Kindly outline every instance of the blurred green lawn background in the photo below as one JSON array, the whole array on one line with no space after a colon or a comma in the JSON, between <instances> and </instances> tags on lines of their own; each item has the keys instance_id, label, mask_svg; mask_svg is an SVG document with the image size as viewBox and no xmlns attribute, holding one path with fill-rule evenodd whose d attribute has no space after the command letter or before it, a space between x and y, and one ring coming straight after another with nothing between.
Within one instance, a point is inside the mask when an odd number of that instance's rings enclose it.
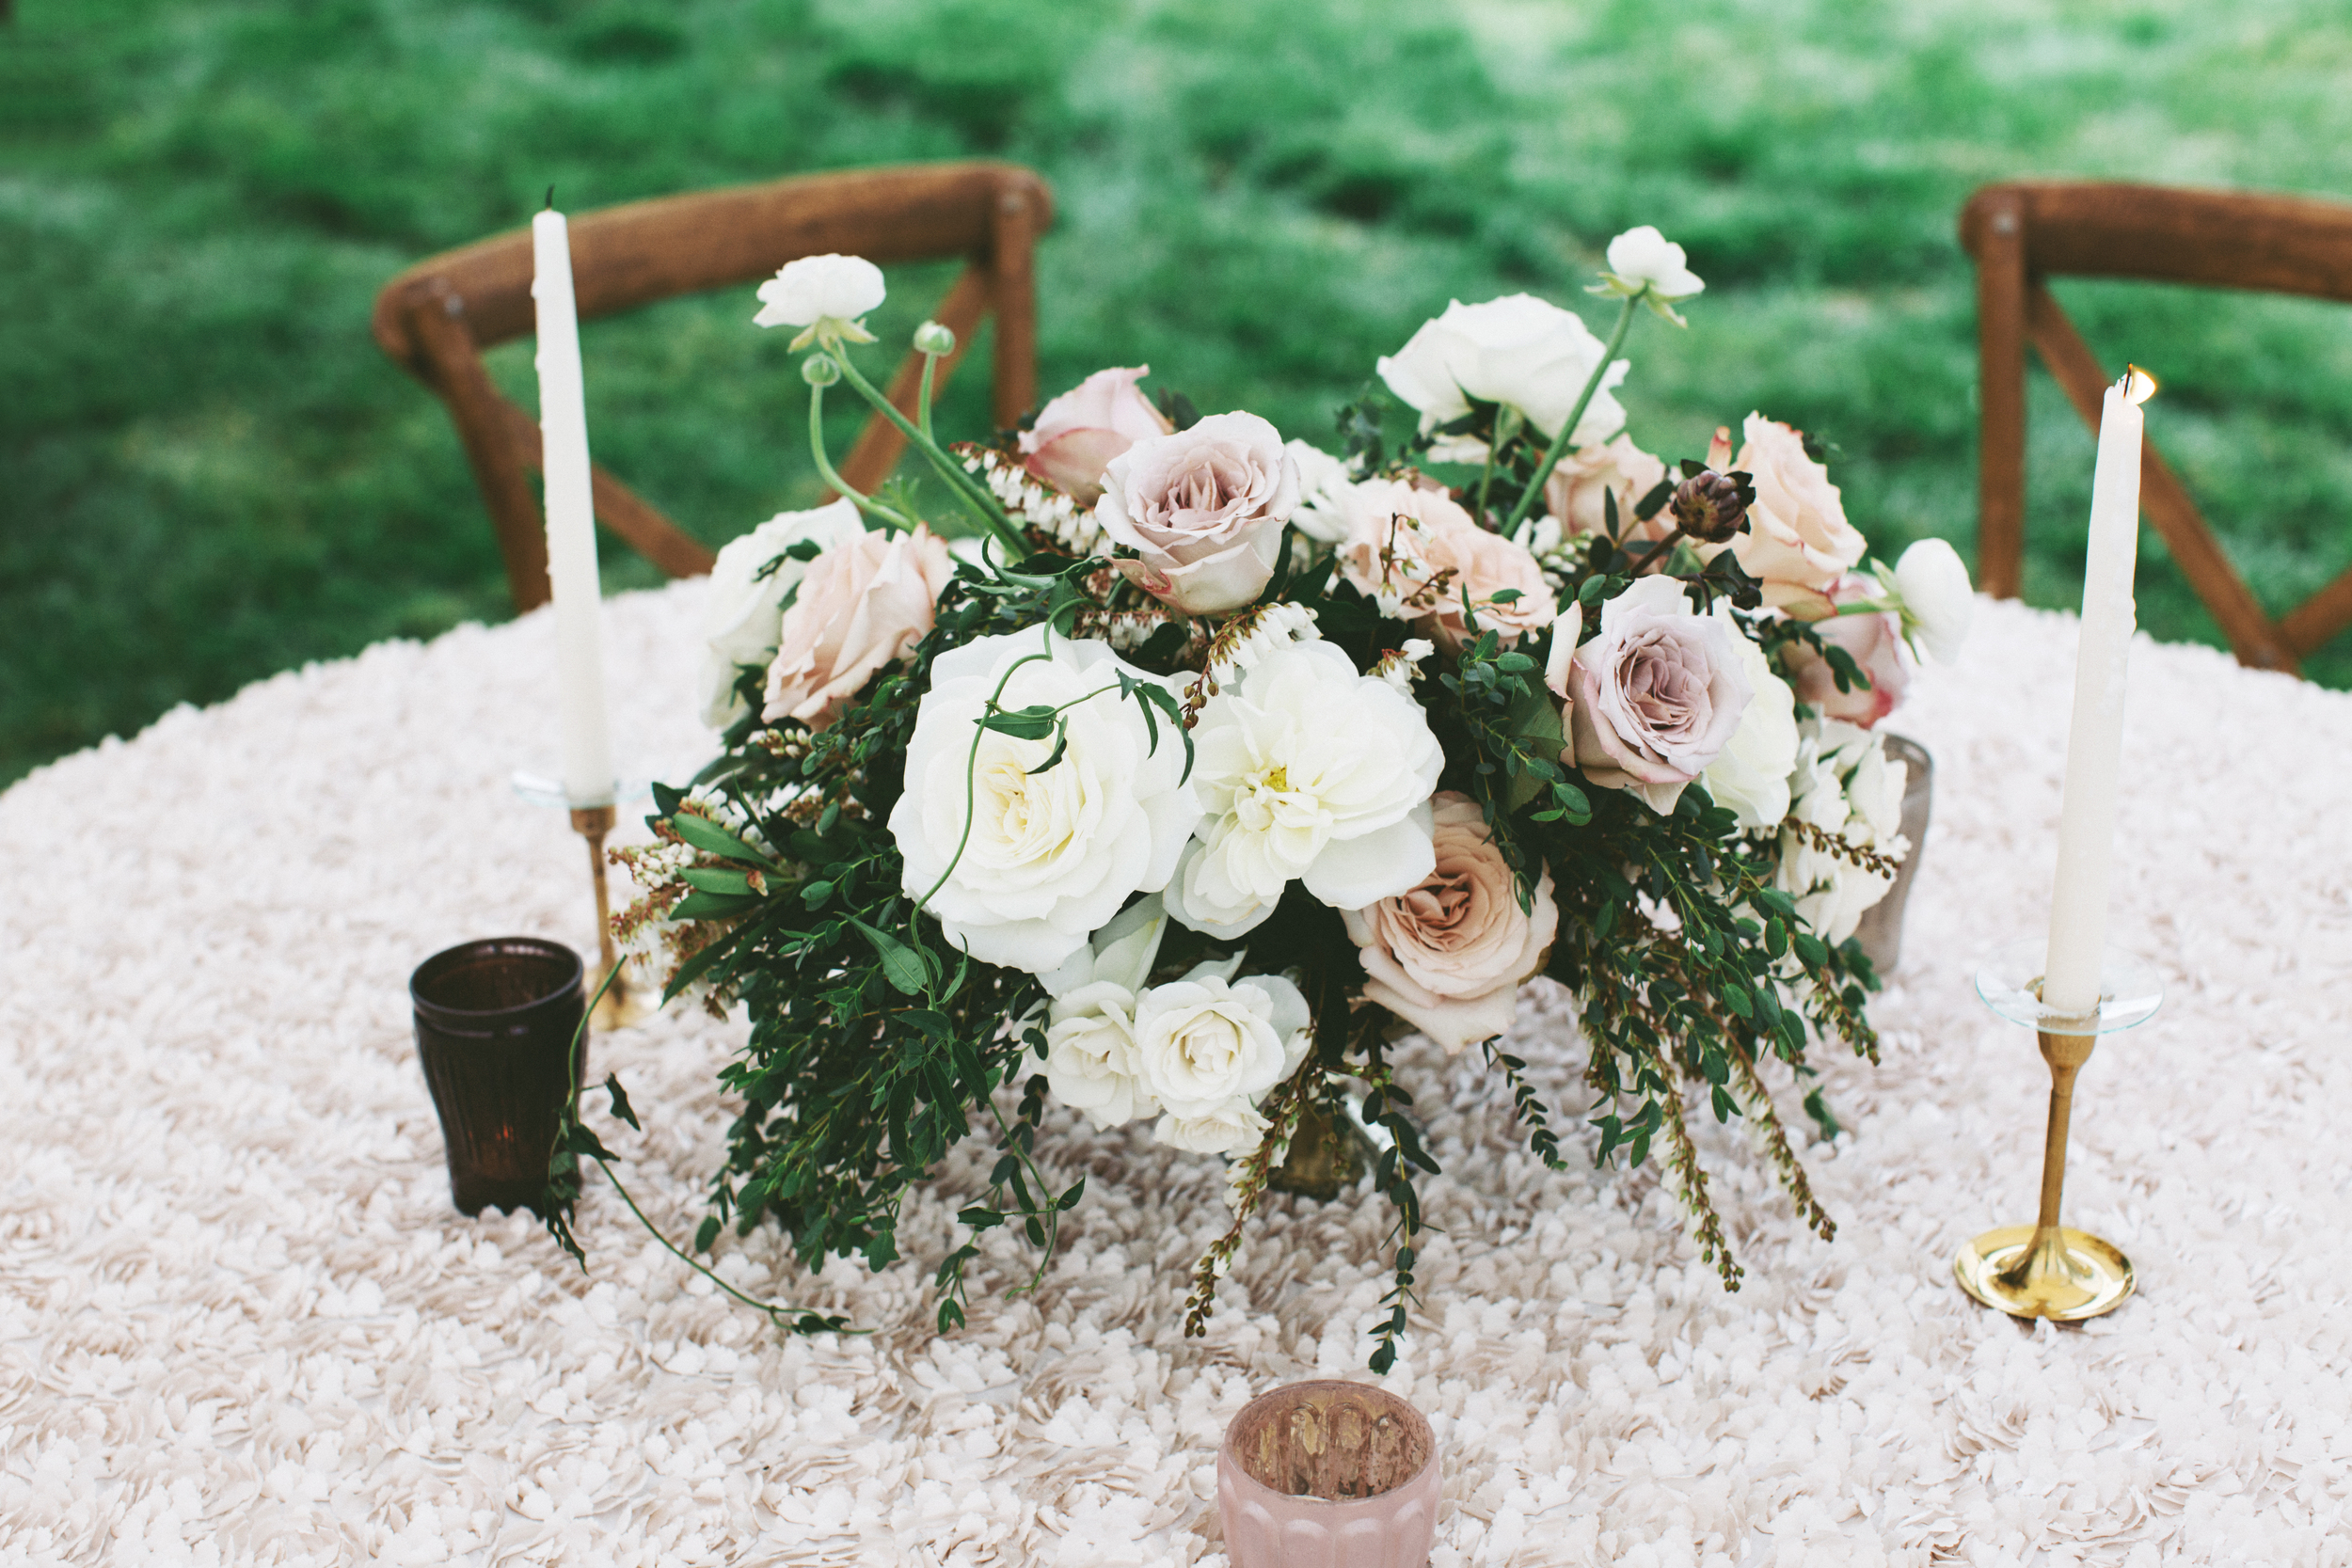
<instances>
[{"instance_id":1,"label":"blurred green lawn background","mask_svg":"<svg viewBox=\"0 0 2352 1568\"><path fill-rule=\"evenodd\" d=\"M2352 14L2337 0L2152 3L1459 0L24 0L0 38L0 777L290 665L508 611L497 552L440 407L377 356L365 326L373 290L412 259L523 222L551 182L568 209L836 166L984 153L1032 163L1056 182L1061 217L1041 254L1042 382L1049 394L1104 363L1145 363L1208 410L1243 405L1327 442L1330 408L1445 301L1530 289L1605 318L1580 289L1611 233L1647 221L1685 244L1709 286L1682 334L1644 320L1625 396L1641 443L1669 458L1700 453L1708 429L1758 407L1836 442L1850 512L1887 557L1924 533L1974 541L1973 276L1952 235L1958 205L1979 182L2042 172L2352 195ZM2165 378L2150 422L2274 610L2352 561L2352 311L2310 303L2079 282L2058 292L2111 368L2129 355ZM596 451L691 531L715 543L817 493L784 335L753 330L749 290L592 325L584 336ZM2057 606L2076 594L2093 449L2070 409L2038 372L2033 395L2027 598ZM2218 639L2151 537L2143 568L2142 622L2162 638ZM877 372L947 279L936 269L897 275ZM982 435L985 372L973 365L944 415L950 429ZM493 356L500 379L532 406L528 342ZM608 588L653 582L650 567L609 545ZM2351 637L2312 663L2329 685L2352 685Z\"/></svg>"}]
</instances>

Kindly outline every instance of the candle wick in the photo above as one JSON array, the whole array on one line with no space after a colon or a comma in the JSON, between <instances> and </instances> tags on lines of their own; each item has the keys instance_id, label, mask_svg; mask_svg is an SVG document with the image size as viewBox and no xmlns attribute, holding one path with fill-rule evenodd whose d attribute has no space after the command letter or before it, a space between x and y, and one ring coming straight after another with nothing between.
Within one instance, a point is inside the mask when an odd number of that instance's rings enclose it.
<instances>
[{"instance_id":1,"label":"candle wick","mask_svg":"<svg viewBox=\"0 0 2352 1568\"><path fill-rule=\"evenodd\" d=\"M545 206L545 210L553 211L553 198L555 187L551 182L547 188Z\"/></svg>"}]
</instances>

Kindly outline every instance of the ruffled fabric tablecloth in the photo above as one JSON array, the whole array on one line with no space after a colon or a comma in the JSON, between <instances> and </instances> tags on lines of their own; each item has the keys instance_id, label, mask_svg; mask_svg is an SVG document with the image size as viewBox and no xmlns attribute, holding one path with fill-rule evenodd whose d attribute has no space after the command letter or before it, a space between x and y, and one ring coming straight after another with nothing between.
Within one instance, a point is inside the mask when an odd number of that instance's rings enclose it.
<instances>
[{"instance_id":1,"label":"ruffled fabric tablecloth","mask_svg":"<svg viewBox=\"0 0 2352 1568\"><path fill-rule=\"evenodd\" d=\"M937 1339L926 1275L985 1156L963 1151L908 1212L900 1266L799 1272L770 1234L724 1249L727 1277L850 1316L871 1335L785 1339L665 1257L604 1190L583 1204L584 1275L525 1217L456 1215L410 1034L404 982L418 959L459 939L525 930L591 945L582 849L562 816L517 801L507 773L551 753L551 624L544 615L290 673L39 771L0 800L0 1563L1218 1563L1214 1446L1232 1411L1278 1381L1360 1371L1382 1275L1383 1206L1279 1199L1234 1271L1205 1341L1180 1337L1185 1265L1225 1223L1216 1163L1057 1121L1044 1159L1092 1178L1065 1250L1034 1297L977 1292L971 1327ZM1702 1133L1747 1284L1727 1295L1697 1258L1654 1170L1544 1171L1473 1061L1424 1056L1438 1157L1420 1278L1429 1303L1389 1385L1427 1410L1445 1451L1438 1565L2352 1562L2352 700L2176 645L2136 650L2116 933L2159 967L2170 996L2158 1022L2101 1045L2079 1087L2067 1213L2133 1257L2141 1295L2083 1328L2026 1327L1968 1303L1949 1280L1953 1248L1980 1228L2031 1218L2047 1078L2028 1032L1993 1020L1969 991L1974 960L2041 924L2053 861L2073 621L1987 603L1963 666L1931 673L1893 726L1933 749L1937 797L1898 981L1877 1004L1884 1066L1820 1055L1849 1135L1806 1156L1840 1234L1827 1245L1799 1228L1740 1124ZM618 1070L647 1125L607 1132L654 1215L689 1234L725 1123L711 1077L744 1028L687 1011L596 1043L592 1071ZM691 707L699 584L611 604L617 731L646 768L676 778L700 760ZM1582 1050L1557 992L1531 988L1518 1036L1580 1159ZM1025 1252L1001 1233L986 1254L994 1289L1026 1274Z\"/></svg>"}]
</instances>

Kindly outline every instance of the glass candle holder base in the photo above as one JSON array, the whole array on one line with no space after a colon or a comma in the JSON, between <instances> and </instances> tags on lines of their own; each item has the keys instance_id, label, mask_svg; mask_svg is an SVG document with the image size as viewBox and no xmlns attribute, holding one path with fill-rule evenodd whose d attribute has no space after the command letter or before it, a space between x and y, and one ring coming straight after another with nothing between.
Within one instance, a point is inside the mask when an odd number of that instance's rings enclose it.
<instances>
[{"instance_id":1,"label":"glass candle holder base","mask_svg":"<svg viewBox=\"0 0 2352 1568\"><path fill-rule=\"evenodd\" d=\"M606 988L590 1013L591 1026L599 1033L635 1027L659 1014L660 1007L659 988L649 985L636 974L627 958L616 963L620 972L610 988ZM587 994L595 995L610 970L600 962L586 976Z\"/></svg>"},{"instance_id":2,"label":"glass candle holder base","mask_svg":"<svg viewBox=\"0 0 2352 1568\"><path fill-rule=\"evenodd\" d=\"M2041 1001L2043 940L2027 939L2006 945L1977 972L1977 988L1985 1004L2003 1019L2033 1028L2051 1076L2037 1223L2000 1227L1980 1234L1959 1249L1953 1263L1956 1281L1973 1300L2020 1318L2073 1323L2111 1311L2132 1294L2136 1282L2130 1262L2112 1243L2059 1224L2074 1084L2102 1036L2134 1027L2157 1014L2164 997L2161 980L2148 964L2109 947L2102 956L2098 1002L2090 1013L2058 1013Z\"/></svg>"}]
</instances>

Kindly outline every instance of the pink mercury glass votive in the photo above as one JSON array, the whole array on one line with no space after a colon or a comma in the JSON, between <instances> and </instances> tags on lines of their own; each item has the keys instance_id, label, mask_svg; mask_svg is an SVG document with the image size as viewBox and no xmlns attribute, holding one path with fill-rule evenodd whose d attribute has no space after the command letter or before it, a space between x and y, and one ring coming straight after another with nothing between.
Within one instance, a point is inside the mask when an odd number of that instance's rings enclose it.
<instances>
[{"instance_id":1,"label":"pink mercury glass votive","mask_svg":"<svg viewBox=\"0 0 2352 1568\"><path fill-rule=\"evenodd\" d=\"M1250 1402L1231 1421L1217 1458L1218 1498L1231 1568L1425 1568L1432 1545L1440 1489L1437 1442L1425 1418L1407 1402L1373 1385L1333 1380L1286 1385Z\"/></svg>"}]
</instances>

